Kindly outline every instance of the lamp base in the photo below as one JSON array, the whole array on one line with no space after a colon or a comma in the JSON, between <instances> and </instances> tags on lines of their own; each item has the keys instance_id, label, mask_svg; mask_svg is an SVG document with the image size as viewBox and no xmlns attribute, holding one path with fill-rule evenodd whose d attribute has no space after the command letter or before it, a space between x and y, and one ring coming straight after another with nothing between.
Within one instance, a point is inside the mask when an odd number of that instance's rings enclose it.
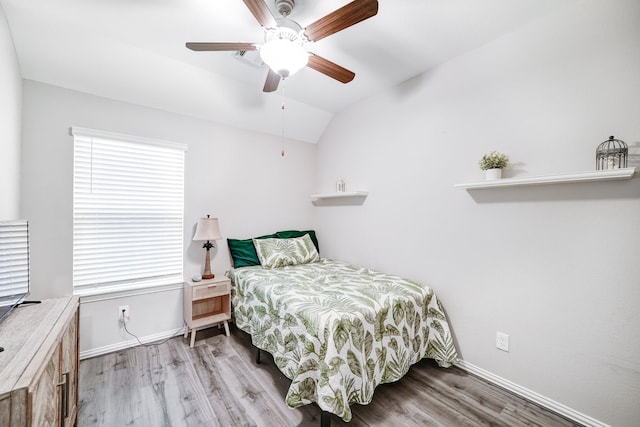
<instances>
[{"instance_id":1,"label":"lamp base","mask_svg":"<svg viewBox=\"0 0 640 427\"><path fill-rule=\"evenodd\" d=\"M211 270L210 257L210 248L213 246L208 240L203 247L206 248L205 261L204 271L202 275L202 278L206 280L215 278L214 277L214 275Z\"/></svg>"}]
</instances>

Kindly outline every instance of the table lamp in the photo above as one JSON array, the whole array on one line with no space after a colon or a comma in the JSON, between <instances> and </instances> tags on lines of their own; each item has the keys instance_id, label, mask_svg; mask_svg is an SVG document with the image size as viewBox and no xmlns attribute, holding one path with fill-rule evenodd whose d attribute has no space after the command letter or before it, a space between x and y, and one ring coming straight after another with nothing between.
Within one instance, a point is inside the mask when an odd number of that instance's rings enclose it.
<instances>
[{"instance_id":1,"label":"table lamp","mask_svg":"<svg viewBox=\"0 0 640 427\"><path fill-rule=\"evenodd\" d=\"M214 274L211 272L210 259L210 249L215 246L211 241L222 238L219 228L218 218L211 218L208 214L207 217L199 219L193 240L194 241L206 241L202 248L206 248L206 252L204 272L202 276L203 279L210 279L214 278Z\"/></svg>"}]
</instances>

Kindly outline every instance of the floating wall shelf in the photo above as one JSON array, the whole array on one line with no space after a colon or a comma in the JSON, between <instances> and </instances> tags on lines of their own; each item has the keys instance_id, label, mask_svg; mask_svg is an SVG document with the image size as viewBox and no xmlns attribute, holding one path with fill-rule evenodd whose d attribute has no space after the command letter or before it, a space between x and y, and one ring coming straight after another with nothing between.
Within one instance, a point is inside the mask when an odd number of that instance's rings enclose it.
<instances>
[{"instance_id":1,"label":"floating wall shelf","mask_svg":"<svg viewBox=\"0 0 640 427\"><path fill-rule=\"evenodd\" d=\"M534 185L542 185L581 182L617 180L629 179L635 174L636 167L610 170L603 170L583 172L553 175L526 177L518 177L470 183L455 184L454 187L470 190L471 189L487 189L499 187L504 187Z\"/></svg>"},{"instance_id":2,"label":"floating wall shelf","mask_svg":"<svg viewBox=\"0 0 640 427\"><path fill-rule=\"evenodd\" d=\"M332 193L318 194L314 194L310 196L312 201L323 200L338 199L352 197L359 197L363 198L368 195L368 191L354 191L350 192L340 192Z\"/></svg>"}]
</instances>

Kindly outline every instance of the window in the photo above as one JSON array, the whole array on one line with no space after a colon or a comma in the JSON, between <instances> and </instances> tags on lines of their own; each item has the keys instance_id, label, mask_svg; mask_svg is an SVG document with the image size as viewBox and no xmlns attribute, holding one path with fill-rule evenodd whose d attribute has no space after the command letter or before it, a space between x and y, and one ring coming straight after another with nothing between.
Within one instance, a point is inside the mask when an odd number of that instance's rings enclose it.
<instances>
[{"instance_id":1,"label":"window","mask_svg":"<svg viewBox=\"0 0 640 427\"><path fill-rule=\"evenodd\" d=\"M73 260L73 285L75 294L86 294L176 283L182 282L183 246L184 155L186 145L74 127L72 131L74 139Z\"/></svg>"}]
</instances>

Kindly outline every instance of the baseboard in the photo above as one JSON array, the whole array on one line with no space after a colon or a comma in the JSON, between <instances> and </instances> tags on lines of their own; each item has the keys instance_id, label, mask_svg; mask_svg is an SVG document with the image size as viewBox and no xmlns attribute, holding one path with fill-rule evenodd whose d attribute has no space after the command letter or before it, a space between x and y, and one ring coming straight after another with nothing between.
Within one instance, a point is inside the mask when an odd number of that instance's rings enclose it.
<instances>
[{"instance_id":1,"label":"baseboard","mask_svg":"<svg viewBox=\"0 0 640 427\"><path fill-rule=\"evenodd\" d=\"M174 337L179 335L184 334L184 327L176 329L162 332L140 338L140 342L136 339L135 338L125 341L123 341L98 348L81 351L79 355L80 360L86 359L121 350L137 346L142 342L142 343L146 344Z\"/></svg>"},{"instance_id":2,"label":"baseboard","mask_svg":"<svg viewBox=\"0 0 640 427\"><path fill-rule=\"evenodd\" d=\"M467 362L463 361L458 361L455 365L464 370L523 398L550 410L570 420L588 427L610 427L610 426L595 419L572 409L566 406L537 393L523 387Z\"/></svg>"}]
</instances>

